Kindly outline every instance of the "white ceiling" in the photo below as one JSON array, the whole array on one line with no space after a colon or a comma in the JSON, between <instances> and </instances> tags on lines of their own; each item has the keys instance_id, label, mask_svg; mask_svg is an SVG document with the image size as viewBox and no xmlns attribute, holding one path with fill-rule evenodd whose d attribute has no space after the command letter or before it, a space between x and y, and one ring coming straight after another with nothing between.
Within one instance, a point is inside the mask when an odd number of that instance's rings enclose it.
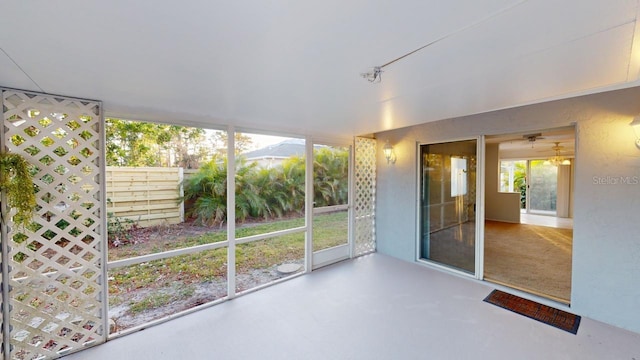
<instances>
[{"instance_id":1,"label":"white ceiling","mask_svg":"<svg viewBox=\"0 0 640 360\"><path fill-rule=\"evenodd\" d=\"M555 148L556 144L560 149L560 155L571 158L575 156L575 127L563 127L565 128L546 129L533 132L526 132L514 134L508 134L496 136L487 136L486 143L499 143L499 155L500 159L507 160L541 159L550 157L555 155Z\"/></svg>"},{"instance_id":2,"label":"white ceiling","mask_svg":"<svg viewBox=\"0 0 640 360\"><path fill-rule=\"evenodd\" d=\"M227 1L23 0L0 2L0 86L102 100L107 114L131 119L165 121L196 125L234 125L242 129L275 131L326 138L344 138L453 117L639 84L640 44L636 47L638 0L461 0L435 1L327 0L314 2L295 0ZM358 75L438 39L437 43L384 68L382 83L372 84Z\"/></svg>"}]
</instances>

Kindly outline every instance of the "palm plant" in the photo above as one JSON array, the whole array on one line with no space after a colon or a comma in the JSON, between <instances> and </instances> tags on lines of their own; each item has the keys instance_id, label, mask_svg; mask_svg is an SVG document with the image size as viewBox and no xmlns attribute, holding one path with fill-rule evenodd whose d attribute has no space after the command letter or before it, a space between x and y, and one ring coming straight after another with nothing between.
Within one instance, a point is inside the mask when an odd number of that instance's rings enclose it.
<instances>
[{"instance_id":1,"label":"palm plant","mask_svg":"<svg viewBox=\"0 0 640 360\"><path fill-rule=\"evenodd\" d=\"M348 189L348 151L342 149L326 148L321 148L314 151L314 199L316 207L338 205L347 203Z\"/></svg>"},{"instance_id":2,"label":"palm plant","mask_svg":"<svg viewBox=\"0 0 640 360\"><path fill-rule=\"evenodd\" d=\"M288 213L293 212L300 213L304 213L305 181L305 160L301 157L296 156L285 160L282 165L274 180L273 187L276 194L274 194L280 201L283 205L283 211Z\"/></svg>"},{"instance_id":3,"label":"palm plant","mask_svg":"<svg viewBox=\"0 0 640 360\"><path fill-rule=\"evenodd\" d=\"M267 219L295 213L300 214L304 213L305 193L305 161L303 157L292 157L286 160L280 165L273 168L259 168L256 162L249 163L240 156L236 162L235 195L236 221L242 222L250 218L260 218ZM209 225L222 224L227 218L226 193L227 160L222 157L216 157L205 165L185 183L185 200L194 199L195 203L190 215L195 216L198 222ZM317 150L314 162L314 181L316 206L325 206L345 204L347 200L348 151L327 148Z\"/></svg>"},{"instance_id":4,"label":"palm plant","mask_svg":"<svg viewBox=\"0 0 640 360\"><path fill-rule=\"evenodd\" d=\"M227 163L226 159L219 159L216 155L212 160L200 167L199 171L187 180L185 188L185 200L195 199L194 207L190 215L195 216L198 222L209 225L222 224L226 218L226 191Z\"/></svg>"},{"instance_id":5,"label":"palm plant","mask_svg":"<svg viewBox=\"0 0 640 360\"><path fill-rule=\"evenodd\" d=\"M261 190L265 188L256 182L257 163L253 162L247 165L246 160L240 156L236 164L235 189L236 201L236 221L244 222L249 217L263 217L268 218L270 214L270 210L265 199L261 194Z\"/></svg>"},{"instance_id":6,"label":"palm plant","mask_svg":"<svg viewBox=\"0 0 640 360\"><path fill-rule=\"evenodd\" d=\"M282 193L277 191L274 185L277 181L279 172L279 168L258 168L254 173L252 180L254 185L255 193L259 195L263 202L261 207L256 214L256 217L261 217L265 220L275 216L277 217L281 217L286 213L287 201L286 197Z\"/></svg>"},{"instance_id":7,"label":"palm plant","mask_svg":"<svg viewBox=\"0 0 640 360\"><path fill-rule=\"evenodd\" d=\"M197 173L188 179L185 185L185 200L195 199L195 203L190 215L195 216L199 223L209 225L223 224L227 219L227 159L216 156L210 161L202 166ZM235 199L236 221L244 221L248 218L262 217L267 218L271 216L272 210L263 194L263 189L269 189L268 184L256 182L257 167L256 163L247 164L243 158L239 158L236 163L235 190Z\"/></svg>"}]
</instances>

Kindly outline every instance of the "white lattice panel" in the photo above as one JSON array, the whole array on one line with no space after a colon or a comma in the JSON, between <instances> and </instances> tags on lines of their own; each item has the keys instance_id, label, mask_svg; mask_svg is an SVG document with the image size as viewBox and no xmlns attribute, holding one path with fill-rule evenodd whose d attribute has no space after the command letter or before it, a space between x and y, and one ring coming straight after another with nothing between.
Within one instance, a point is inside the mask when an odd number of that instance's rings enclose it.
<instances>
[{"instance_id":1,"label":"white lattice panel","mask_svg":"<svg viewBox=\"0 0 640 360\"><path fill-rule=\"evenodd\" d=\"M103 302L103 263L101 223L102 202L100 165L102 161L101 104L96 102L14 91L3 91L4 143L10 152L23 154L32 166L37 200L36 214L31 225L24 229L8 226L9 282L11 288L9 293L11 330L10 339L12 359L38 359L53 358L105 341L104 316L106 306Z\"/></svg>"},{"instance_id":2,"label":"white lattice panel","mask_svg":"<svg viewBox=\"0 0 640 360\"><path fill-rule=\"evenodd\" d=\"M376 141L373 139L355 137L355 196L354 200L355 220L355 252L356 256L361 255L375 251L376 247L375 230L375 201L376 179Z\"/></svg>"},{"instance_id":3,"label":"white lattice panel","mask_svg":"<svg viewBox=\"0 0 640 360\"><path fill-rule=\"evenodd\" d=\"M0 297L0 339L2 339L2 343L0 345L0 359L4 359L5 354L4 353L4 325L5 327L3 314L4 312L4 281L0 282L0 287L2 290L3 296ZM1 236L1 241L4 241L5 235L3 232ZM4 265L0 259L0 269L4 269L3 265ZM0 245L4 245L1 242Z\"/></svg>"}]
</instances>

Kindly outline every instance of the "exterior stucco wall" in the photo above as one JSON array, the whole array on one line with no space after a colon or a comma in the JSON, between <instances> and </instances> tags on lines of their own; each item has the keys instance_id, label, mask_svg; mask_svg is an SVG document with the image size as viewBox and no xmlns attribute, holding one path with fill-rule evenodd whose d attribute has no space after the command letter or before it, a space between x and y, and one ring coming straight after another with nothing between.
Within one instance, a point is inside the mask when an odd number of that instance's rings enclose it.
<instances>
[{"instance_id":1,"label":"exterior stucco wall","mask_svg":"<svg viewBox=\"0 0 640 360\"><path fill-rule=\"evenodd\" d=\"M640 210L640 152L634 144L635 134L629 124L640 111L640 88L627 89L446 120L375 134L379 145L376 230L378 251L408 261L416 260L418 143L433 143L474 138L480 135L493 135L530 131L576 125L576 146L574 227L571 307L576 313L640 333L640 234L640 222L637 217ZM383 157L381 148L385 140L389 140L397 157L396 164L387 164Z\"/></svg>"}]
</instances>

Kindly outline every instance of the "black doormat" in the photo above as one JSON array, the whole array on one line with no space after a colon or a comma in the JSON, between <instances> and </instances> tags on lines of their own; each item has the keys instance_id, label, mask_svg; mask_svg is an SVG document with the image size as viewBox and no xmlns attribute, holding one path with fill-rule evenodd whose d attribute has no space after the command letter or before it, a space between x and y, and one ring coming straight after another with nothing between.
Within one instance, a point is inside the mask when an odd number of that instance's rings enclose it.
<instances>
[{"instance_id":1,"label":"black doormat","mask_svg":"<svg viewBox=\"0 0 640 360\"><path fill-rule=\"evenodd\" d=\"M514 312L574 334L576 334L580 323L581 317L564 311L529 300L510 294L497 290L493 290L484 300L484 301Z\"/></svg>"}]
</instances>

